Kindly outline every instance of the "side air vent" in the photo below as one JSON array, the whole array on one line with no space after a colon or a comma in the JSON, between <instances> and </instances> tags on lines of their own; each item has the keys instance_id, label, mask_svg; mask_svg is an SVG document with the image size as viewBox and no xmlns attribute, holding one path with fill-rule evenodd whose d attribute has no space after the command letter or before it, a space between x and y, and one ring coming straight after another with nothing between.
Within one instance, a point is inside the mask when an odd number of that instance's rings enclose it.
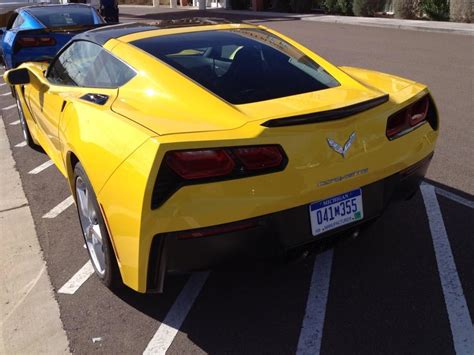
<instances>
[{"instance_id":1,"label":"side air vent","mask_svg":"<svg viewBox=\"0 0 474 355\"><path fill-rule=\"evenodd\" d=\"M108 95L89 93L82 96L81 99L87 101L100 105L104 105L107 101L109 97Z\"/></svg>"}]
</instances>

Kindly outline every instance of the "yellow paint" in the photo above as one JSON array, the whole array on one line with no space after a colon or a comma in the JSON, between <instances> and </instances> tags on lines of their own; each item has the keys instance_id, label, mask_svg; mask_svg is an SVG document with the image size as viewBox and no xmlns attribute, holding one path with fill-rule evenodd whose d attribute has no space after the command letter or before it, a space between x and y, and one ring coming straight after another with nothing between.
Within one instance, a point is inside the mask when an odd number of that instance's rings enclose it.
<instances>
[{"instance_id":1,"label":"yellow paint","mask_svg":"<svg viewBox=\"0 0 474 355\"><path fill-rule=\"evenodd\" d=\"M63 87L50 84L44 76L44 64L30 63L22 65L30 71L31 83L25 87L26 98L19 95L34 140L41 144L63 174L73 183L71 154L75 155L84 166L105 214L117 253L120 259L119 267L125 284L140 292L145 292L149 249L154 236L161 233L215 225L259 216L306 204L366 185L394 174L424 158L433 151L438 134L427 124L396 140L389 141L385 135L387 117L429 92L424 85L382 73L348 67L338 68L292 40L282 37L314 60L340 82L341 86L321 91L243 105L233 105L224 101L152 56L127 43L141 38L183 32L235 28L257 28L250 25L220 25L199 27L167 29L132 34L107 42L104 47L136 70L138 75L118 90ZM169 150L280 143L290 160L284 171L262 176L183 187L158 209L151 210L151 193L164 154ZM339 108L380 96L390 94L390 101L366 112L344 119L316 124L266 129L260 124L269 119ZM340 144L345 142L353 131L358 135L345 159L328 147L326 139L331 138ZM79 99L84 93L105 93L110 97L105 105L99 106ZM319 182L366 168L368 173L321 187ZM57 109L66 101L64 111Z\"/></svg>"}]
</instances>

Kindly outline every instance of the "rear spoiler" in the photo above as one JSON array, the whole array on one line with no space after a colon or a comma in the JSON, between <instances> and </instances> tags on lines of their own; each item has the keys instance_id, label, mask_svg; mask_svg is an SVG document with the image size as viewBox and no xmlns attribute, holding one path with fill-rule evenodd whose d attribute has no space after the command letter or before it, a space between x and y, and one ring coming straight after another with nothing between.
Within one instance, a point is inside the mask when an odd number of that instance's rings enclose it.
<instances>
[{"instance_id":1,"label":"rear spoiler","mask_svg":"<svg viewBox=\"0 0 474 355\"><path fill-rule=\"evenodd\" d=\"M28 30L20 30L18 33L22 35L25 34L32 34L30 35L39 34L62 33L81 33L90 30L98 28L113 25L110 23L105 23L101 24L96 24L76 26L66 26L51 28L38 29Z\"/></svg>"},{"instance_id":2,"label":"rear spoiler","mask_svg":"<svg viewBox=\"0 0 474 355\"><path fill-rule=\"evenodd\" d=\"M389 96L387 93L386 95L341 108L326 111L289 117L273 119L266 121L260 125L271 128L272 127L278 127L298 125L315 123L336 120L351 116L361 112L366 111L387 102L389 100Z\"/></svg>"}]
</instances>

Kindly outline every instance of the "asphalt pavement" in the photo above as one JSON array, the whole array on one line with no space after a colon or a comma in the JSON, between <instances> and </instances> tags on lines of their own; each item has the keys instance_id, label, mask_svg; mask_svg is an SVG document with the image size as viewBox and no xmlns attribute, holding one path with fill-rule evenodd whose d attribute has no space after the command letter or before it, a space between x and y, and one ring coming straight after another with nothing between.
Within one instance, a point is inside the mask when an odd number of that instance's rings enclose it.
<instances>
[{"instance_id":1,"label":"asphalt pavement","mask_svg":"<svg viewBox=\"0 0 474 355\"><path fill-rule=\"evenodd\" d=\"M474 38L469 36L320 23L284 19L262 23L296 39L336 64L371 68L410 78L429 85L438 104L441 116L441 133L435 156L422 189L412 200L390 207L382 218L356 238L342 238L328 251L288 264L248 266L242 269L171 275L166 280L165 293L160 295L142 295L126 289L115 294L103 287L90 272L75 208L70 202L70 192L64 179L54 166L49 166L47 156L24 146L14 101L7 94L7 85L0 86L0 106L13 153L32 215L71 350L77 353L198 353L401 354L474 354L474 261L474 167L472 163L474 123L473 116Z\"/></svg>"}]
</instances>

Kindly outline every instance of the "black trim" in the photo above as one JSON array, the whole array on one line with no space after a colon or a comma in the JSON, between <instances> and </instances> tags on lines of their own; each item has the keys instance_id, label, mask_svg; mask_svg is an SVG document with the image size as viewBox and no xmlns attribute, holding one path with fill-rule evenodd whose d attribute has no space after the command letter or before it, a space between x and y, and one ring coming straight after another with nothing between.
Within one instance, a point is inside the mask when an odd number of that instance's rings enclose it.
<instances>
[{"instance_id":1,"label":"black trim","mask_svg":"<svg viewBox=\"0 0 474 355\"><path fill-rule=\"evenodd\" d=\"M103 94L93 93L88 93L84 95L79 99L100 105L104 105L107 101L109 97L109 96Z\"/></svg>"},{"instance_id":2,"label":"black trim","mask_svg":"<svg viewBox=\"0 0 474 355\"><path fill-rule=\"evenodd\" d=\"M288 163L288 158L283 148L277 144L269 144L267 145L233 146L231 147L215 147L191 149L185 151L208 149L225 150L227 154L231 157L235 164L234 170L228 175L223 176L190 180L183 179L170 168L166 162L167 154L177 150L170 150L164 155L152 193L151 209L157 209L171 197L177 191L184 186L210 183L218 181L224 181L269 174L285 170ZM243 148L258 147L261 146L277 146L282 154L283 159L279 167L271 168L253 171L245 169L239 159L232 151L233 148Z\"/></svg>"},{"instance_id":3,"label":"black trim","mask_svg":"<svg viewBox=\"0 0 474 355\"><path fill-rule=\"evenodd\" d=\"M206 18L192 17L188 18L156 21L152 23L131 23L114 25L110 25L103 28L91 30L76 37L78 39L82 39L94 42L98 44L103 45L111 39L125 36L131 34L149 31L153 30L171 28L188 27L212 25L235 23L239 23L235 21L231 22L225 19L217 18Z\"/></svg>"},{"instance_id":4,"label":"black trim","mask_svg":"<svg viewBox=\"0 0 474 355\"><path fill-rule=\"evenodd\" d=\"M108 41L114 38L118 38L127 35L142 32L149 31L158 29L158 27L153 25L141 23L130 23L126 24L113 25L106 24L106 26L88 31L76 36L73 40L84 40L88 41L93 42L102 46Z\"/></svg>"},{"instance_id":5,"label":"black trim","mask_svg":"<svg viewBox=\"0 0 474 355\"><path fill-rule=\"evenodd\" d=\"M282 118L272 119L263 123L262 126L269 127L269 128L307 124L336 120L344 118L368 110L385 103L389 101L389 95L387 94L380 97L348 106L342 108L331 110L308 114Z\"/></svg>"}]
</instances>

